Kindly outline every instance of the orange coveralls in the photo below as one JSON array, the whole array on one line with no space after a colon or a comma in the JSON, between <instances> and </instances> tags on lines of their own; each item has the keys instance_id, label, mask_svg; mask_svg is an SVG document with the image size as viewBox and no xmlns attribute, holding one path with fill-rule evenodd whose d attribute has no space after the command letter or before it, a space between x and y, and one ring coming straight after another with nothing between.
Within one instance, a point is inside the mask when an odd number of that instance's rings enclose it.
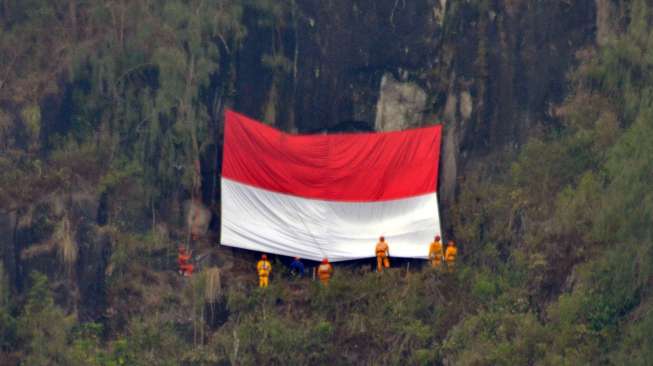
<instances>
[{"instance_id":1,"label":"orange coveralls","mask_svg":"<svg viewBox=\"0 0 653 366\"><path fill-rule=\"evenodd\" d=\"M178 262L179 270L181 274L188 277L191 276L194 270L194 266L187 262L191 259L191 255L189 254L184 250L180 250L178 254Z\"/></svg>"},{"instance_id":2,"label":"orange coveralls","mask_svg":"<svg viewBox=\"0 0 653 366\"><path fill-rule=\"evenodd\" d=\"M429 257L431 264L432 268L437 268L442 264L443 254L443 248L442 244L440 240L436 240L438 241L434 241L430 244L429 251Z\"/></svg>"},{"instance_id":3,"label":"orange coveralls","mask_svg":"<svg viewBox=\"0 0 653 366\"><path fill-rule=\"evenodd\" d=\"M322 284L326 286L327 285L328 285L330 279L333 273L333 266L329 263L322 263L318 266L317 271L318 277Z\"/></svg>"},{"instance_id":4,"label":"orange coveralls","mask_svg":"<svg viewBox=\"0 0 653 366\"><path fill-rule=\"evenodd\" d=\"M451 271L454 269L456 257L457 255L457 249L454 243L452 241L448 246L445 253L445 262L446 260L448 270Z\"/></svg>"},{"instance_id":5,"label":"orange coveralls","mask_svg":"<svg viewBox=\"0 0 653 366\"><path fill-rule=\"evenodd\" d=\"M259 287L264 288L268 286L269 282L269 276L272 270L272 268L271 263L267 260L259 260L257 263L257 271L259 278Z\"/></svg>"},{"instance_id":6,"label":"orange coveralls","mask_svg":"<svg viewBox=\"0 0 653 366\"><path fill-rule=\"evenodd\" d=\"M389 249L388 245L386 241L379 241L376 246L375 250L377 259L377 271L382 273L383 267L388 268L390 267L389 258Z\"/></svg>"}]
</instances>

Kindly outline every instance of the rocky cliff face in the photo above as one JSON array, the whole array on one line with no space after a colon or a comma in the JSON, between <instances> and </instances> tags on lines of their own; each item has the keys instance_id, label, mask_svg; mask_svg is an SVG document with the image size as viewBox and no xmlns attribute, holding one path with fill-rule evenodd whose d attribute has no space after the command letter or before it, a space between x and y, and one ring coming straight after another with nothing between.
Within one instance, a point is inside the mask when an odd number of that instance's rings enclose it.
<instances>
[{"instance_id":1,"label":"rocky cliff face","mask_svg":"<svg viewBox=\"0 0 653 366\"><path fill-rule=\"evenodd\" d=\"M492 152L517 147L534 131L556 125L553 107L564 99L566 94L566 74L573 65L575 52L597 41L603 42L609 29L620 26L611 22L610 14L618 9L608 0L549 1L539 2L516 0L505 1L387 0L310 0L293 2L288 15L272 21L272 27L262 26L260 14L250 8L243 17L249 32L240 49L232 49L222 65L224 71L212 85L216 87L230 79L234 84L226 103L239 111L293 132L360 130L394 130L438 123L445 125L441 166L440 193L446 228L446 211L456 195L456 182L466 174L469 162ZM106 210L120 210L120 202L107 202L87 183L80 194L36 199L25 207L0 212L0 242L6 269L16 289L22 289L22 280L33 268L45 271L60 279L60 285L70 306L91 318L97 317L104 301L104 290L97 287L110 270L107 266L112 246L103 228ZM208 154L220 155L221 143L218 135L202 162L204 201L214 203L220 194L211 190L217 172ZM183 226L182 196L176 202L159 204L172 225ZM65 218L69 224L66 238L75 243L74 253L49 240ZM144 204L141 217L132 219L148 223L158 216ZM63 113L64 104L56 103L45 109L55 118ZM52 265L52 258L73 257L74 266ZM211 226L217 229L218 216Z\"/></svg>"},{"instance_id":2,"label":"rocky cliff face","mask_svg":"<svg viewBox=\"0 0 653 366\"><path fill-rule=\"evenodd\" d=\"M595 42L596 28L609 26L610 1L592 0L550 2L510 1L463 1L429 0L409 1L397 0L341 1L301 1L298 6L294 31L288 31L278 43L292 66L284 82L280 82L259 62L251 59L239 65L235 107L245 113L261 118L273 116L275 125L288 130L304 132L336 126L343 121L362 121L378 130L398 129L440 122L446 125L443 146L441 189L444 206L450 203L455 193L456 177L464 174L466 162L491 151L516 147L536 129L556 125L551 108L565 98L567 72L574 62L575 52ZM261 35L246 40L243 55L252 55L266 48ZM270 114L270 102L275 113Z\"/></svg>"}]
</instances>

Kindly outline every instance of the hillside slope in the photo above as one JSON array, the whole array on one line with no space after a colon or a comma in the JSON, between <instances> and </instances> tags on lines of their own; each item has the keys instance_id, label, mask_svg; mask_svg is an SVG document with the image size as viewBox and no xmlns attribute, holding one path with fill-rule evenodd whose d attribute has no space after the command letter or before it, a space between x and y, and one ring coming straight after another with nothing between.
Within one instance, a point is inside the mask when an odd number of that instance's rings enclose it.
<instances>
[{"instance_id":1,"label":"hillside slope","mask_svg":"<svg viewBox=\"0 0 653 366\"><path fill-rule=\"evenodd\" d=\"M0 147L0 256L0 364L50 365L349 364L535 365L584 364L653 364L653 188L653 80L651 50L653 8L645 0L550 2L434 1L167 1L161 7L148 1L0 1ZM222 112L227 105L288 131L306 132L398 129L442 121L445 128L441 188L445 234L458 240L461 256L455 273L437 272L415 262L401 263L382 275L371 272L367 261L338 265L332 285L325 289L313 280L289 281L284 274L286 258L275 258L271 287L258 290L253 269L257 254L218 246ZM201 269L190 280L176 274L176 247L193 233L200 237L191 244ZM203 213L197 225L187 225L190 210Z\"/></svg>"}]
</instances>

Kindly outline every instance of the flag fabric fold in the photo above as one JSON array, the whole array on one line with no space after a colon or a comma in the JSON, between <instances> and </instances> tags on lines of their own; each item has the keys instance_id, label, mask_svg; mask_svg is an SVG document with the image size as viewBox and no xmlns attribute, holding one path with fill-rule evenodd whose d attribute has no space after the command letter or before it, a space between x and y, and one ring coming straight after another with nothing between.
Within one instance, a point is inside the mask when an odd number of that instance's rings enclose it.
<instances>
[{"instance_id":1,"label":"flag fabric fold","mask_svg":"<svg viewBox=\"0 0 653 366\"><path fill-rule=\"evenodd\" d=\"M437 194L437 183L441 133L440 125L405 131L378 133L316 135L293 135L284 133L232 111L226 111L223 160L221 184L222 194L221 244L264 252L319 260L327 256L331 262L375 256L374 248L379 236L384 235L389 243L391 256L424 258L428 253L428 246L434 235L440 234Z\"/></svg>"}]
</instances>

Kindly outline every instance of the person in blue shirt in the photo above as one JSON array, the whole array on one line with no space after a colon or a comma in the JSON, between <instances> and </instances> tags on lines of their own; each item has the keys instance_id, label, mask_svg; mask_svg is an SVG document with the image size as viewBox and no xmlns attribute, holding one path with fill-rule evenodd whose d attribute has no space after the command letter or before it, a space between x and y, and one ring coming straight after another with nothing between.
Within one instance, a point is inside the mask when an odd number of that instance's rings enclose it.
<instances>
[{"instance_id":1,"label":"person in blue shirt","mask_svg":"<svg viewBox=\"0 0 653 366\"><path fill-rule=\"evenodd\" d=\"M304 276L304 273L305 269L303 264L300 260L301 258L296 256L294 260L291 264L290 268L290 272L292 277L298 277L300 278Z\"/></svg>"}]
</instances>

